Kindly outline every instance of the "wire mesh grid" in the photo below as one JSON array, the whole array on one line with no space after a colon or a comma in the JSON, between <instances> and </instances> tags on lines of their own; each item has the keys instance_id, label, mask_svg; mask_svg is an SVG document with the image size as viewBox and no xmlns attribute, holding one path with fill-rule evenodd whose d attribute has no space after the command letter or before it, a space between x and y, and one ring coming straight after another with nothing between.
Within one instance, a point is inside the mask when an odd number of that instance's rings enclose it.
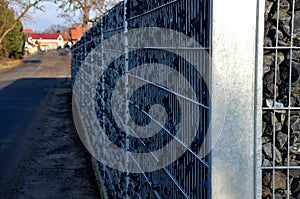
<instances>
[{"instance_id":1,"label":"wire mesh grid","mask_svg":"<svg viewBox=\"0 0 300 199\"><path fill-rule=\"evenodd\" d=\"M266 0L265 5L265 23L263 83L263 121L262 144L262 194L261 198L267 199L279 198L296 199L300 198L300 0Z\"/></svg>"},{"instance_id":2,"label":"wire mesh grid","mask_svg":"<svg viewBox=\"0 0 300 199\"><path fill-rule=\"evenodd\" d=\"M161 95L167 95L172 106L170 107L171 112L177 112L179 108L187 113L182 113L190 118L182 118L199 124L199 132L190 146L179 139L170 131L166 130L165 138L155 139L153 143L148 143L142 139L132 142L129 148L139 151L140 143L147 146L147 150L152 150L159 146L163 146L167 143L174 139L186 148L186 152L177 160L168 166L156 171L144 173L141 168L141 174L131 174L121 173L106 167L106 176L121 176L127 176L123 178L118 177L120 185L125 182L127 190L138 189L138 191L127 197L136 198L210 198L210 180L209 167L210 169L209 157L204 158L197 154L207 132L209 123L209 110L208 83L198 76L189 68L189 63L178 56L162 49L166 47L160 46L156 48L146 46L142 49L135 49L134 44L128 43L128 48L131 52L125 55L122 59L128 67L125 72L136 66L159 63L169 66L178 67L178 72L184 76L193 86L199 97L198 102L157 84L133 75L130 76L134 80L146 83L151 86L143 88L145 96L144 104L149 104L153 103L153 97ZM184 51L185 56L202 66L200 71L208 80L209 70L209 60L202 60L200 55L204 50L207 54L209 50L210 28L210 1L202 0L148 1L134 1L130 0L124 2L125 14L125 19L122 24L113 28L109 24L104 16L103 25L103 31L104 39L121 31L125 31L137 28L150 27L157 27L175 30L183 33L191 37L200 43L203 48L188 49L190 48L176 49L179 51ZM197 104L200 114L201 121L194 121L195 110L189 110L188 107L179 107L177 103L177 98L181 98L191 103ZM148 111L143 109L143 104L141 104L141 95L130 99L131 107L137 111L142 111L144 115L150 118ZM155 121L162 129L166 125L161 123L153 118L150 119ZM108 180L108 183L114 185L114 190L118 189L113 180ZM114 73L118 73L120 68L115 68ZM117 191L111 197L118 197ZM170 41L170 37L161 39ZM189 133L191 127L184 130ZM178 84L177 88L182 85ZM105 16L109 19L109 15Z\"/></svg>"},{"instance_id":3,"label":"wire mesh grid","mask_svg":"<svg viewBox=\"0 0 300 199\"><path fill-rule=\"evenodd\" d=\"M195 48L177 48L187 60L175 53L175 48L171 53L168 46L151 47L146 45L141 49L136 49L133 43L126 43L126 53L115 60L106 71L107 76L100 78L96 96L98 120L105 128L111 130L105 134L117 145L133 152L150 152L174 140L186 148L186 152L168 166L153 172L143 172L141 167L141 173L126 173L110 168L99 162L96 163L100 174L104 180L109 198L211 198L210 163L210 156L202 157L198 154L209 126L210 107L209 94L210 60L203 58L202 53L210 53L211 0L154 0L148 1L128 0L119 4L109 12L89 31L76 44L72 49L73 54L72 65L72 76L73 80L85 58L93 48L111 36L137 28L150 27L156 27L170 29L183 33L197 41L202 46ZM197 101L168 88L172 83L172 78L168 79L165 87L134 75L129 76L133 81L148 84L137 91L141 94L130 97L130 111L137 114L143 113L144 120L151 119L164 130L163 136L158 137L150 142L146 139L139 138L129 141L128 136L124 138L114 125L109 116L105 116L105 110L111 106L106 93L111 91L118 78L133 68L145 64L158 64L165 65L175 69L189 82L197 96ZM166 125L156 119L152 118L146 105L153 104L157 98L162 96L168 101L166 101L168 113L175 122L166 128ZM178 126L176 119L179 115L187 115L180 119L190 121L194 126L189 126L183 131L187 134L191 132L193 127L198 125L198 131L191 144L186 143L177 137L174 131ZM162 39L172 42L171 46L176 46L176 42L181 42L172 39L172 34ZM178 104L178 98L193 106L184 105L181 108ZM175 85L176 90L187 89L180 82ZM199 74L192 67L189 61L196 63ZM197 121L195 115L197 111L201 120ZM88 84L89 74L87 73L85 78ZM166 69L167 74L171 69ZM153 159L158 158L153 155ZM196 106L196 109L190 108Z\"/></svg>"}]
</instances>

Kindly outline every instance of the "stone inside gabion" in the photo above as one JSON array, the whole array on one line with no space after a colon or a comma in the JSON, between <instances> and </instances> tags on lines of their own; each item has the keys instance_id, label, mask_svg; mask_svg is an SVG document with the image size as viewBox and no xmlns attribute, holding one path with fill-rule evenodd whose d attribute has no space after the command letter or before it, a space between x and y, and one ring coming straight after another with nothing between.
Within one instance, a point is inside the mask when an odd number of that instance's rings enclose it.
<instances>
[{"instance_id":1,"label":"stone inside gabion","mask_svg":"<svg viewBox=\"0 0 300 199\"><path fill-rule=\"evenodd\" d=\"M275 171L267 169L268 170L263 170L262 186L262 198L265 199L279 198L282 199L287 198L288 194L288 188L289 190L289 198L293 199L297 199L300 198L300 174L299 170L295 169L293 169L289 170L289 175L287 174L287 170L275 170ZM287 183L287 175L289 178L289 186Z\"/></svg>"},{"instance_id":2,"label":"stone inside gabion","mask_svg":"<svg viewBox=\"0 0 300 199\"><path fill-rule=\"evenodd\" d=\"M300 110L290 111L290 119L289 119L287 110L263 111L263 125L262 148L262 167L283 166L300 166ZM267 169L263 171L263 181L262 198L272 198L273 190L274 188L275 198L286 198L288 188L289 190L291 198L300 198L300 169L289 170L289 177L286 170L279 170L275 169L274 172ZM287 180L289 178L289 187L286 186ZM288 134L290 135L288 140ZM275 144L273 143L275 138Z\"/></svg>"},{"instance_id":3,"label":"stone inside gabion","mask_svg":"<svg viewBox=\"0 0 300 199\"><path fill-rule=\"evenodd\" d=\"M287 170L278 170L273 173L272 170L267 170L263 172L264 178L263 176L263 181L262 198L272 198L273 192L273 187L275 196L274 198L287 198L287 177L286 179L287 174ZM300 175L299 171L295 169L291 169L289 172L289 180L290 178L289 185L289 195L291 199L298 199L300 195L299 196L300 190Z\"/></svg>"},{"instance_id":4,"label":"stone inside gabion","mask_svg":"<svg viewBox=\"0 0 300 199\"><path fill-rule=\"evenodd\" d=\"M292 50L292 55L289 50L283 50L277 51L277 53L273 50L265 50L264 55L264 65L263 72L264 70L263 87L263 99L264 97L263 105L264 107L275 108L279 108L291 106L292 107L300 107L300 59L296 57L300 55L300 50ZM277 61L276 58L276 53L277 55ZM275 67L276 63L278 65ZM290 91L290 96L288 95Z\"/></svg>"},{"instance_id":5,"label":"stone inside gabion","mask_svg":"<svg viewBox=\"0 0 300 199\"><path fill-rule=\"evenodd\" d=\"M289 46L293 40L293 46L299 46L300 38L300 4L299 0L295 0L294 13L294 18L292 18L293 10L293 0L280 0L279 13L278 12L278 1L268 0L270 1L266 1L265 10L265 36L264 43L266 47L273 47L277 45L280 46ZM277 28L277 19L278 21L278 31ZM293 31L292 28L292 22L293 24ZM278 35L278 41L276 38Z\"/></svg>"},{"instance_id":6,"label":"stone inside gabion","mask_svg":"<svg viewBox=\"0 0 300 199\"><path fill-rule=\"evenodd\" d=\"M209 47L210 39L210 12L209 7L210 1L202 0L183 1L163 0L128 0L117 5L102 17L101 21L97 22L72 48L72 80L75 81L78 76L79 69L84 65L86 57L101 44L100 43L113 36L119 33L123 33L126 25L129 32L136 28L157 27L171 29L183 33L192 38L204 47ZM132 173L122 172L105 165L102 162L94 160L94 164L97 174L102 177L109 198L183 198L183 193L192 198L208 198L211 189L209 168L203 162L208 162L210 158L204 158L200 161L194 154L198 152L203 142L203 135L199 133L192 142L190 146L191 151L186 152L177 160L165 168L153 172L137 173ZM184 73L191 81L196 82L194 88L196 93L201 94L201 103L207 104L209 99L205 84L191 70L187 70L187 65L175 56L165 52L156 50L142 50L133 49L133 47L139 46L141 41L147 46L159 46L160 35L153 33L150 40L138 38L130 41L127 49L133 50L128 54L128 58L121 56L113 61L109 69L106 76L102 75L97 86L95 99L96 103L95 110L97 113L99 124L104 124L105 129L110 129L111 134L107 135L111 140L115 144L126 149L127 145L126 142L128 138L121 134L112 122L112 115L106 114L110 107L111 103L109 99L109 95L114 88L114 81L124 75L125 71L125 60L128 62L128 69L137 67L143 64L156 63L163 63L168 66L181 67L180 71L184 71ZM148 95L144 96L139 100L133 99L132 101L140 102L145 104L135 103L141 112L148 105L154 91L154 90ZM99 56L91 56L97 64L92 65L99 71L103 60L107 59L111 55L102 55L99 51ZM140 152L140 148L135 146L141 146L140 139L131 139L135 142L129 142L128 149L135 152ZM91 77L91 69L87 69L81 84L81 88L85 88L89 84ZM176 46L180 46L181 39L177 41L170 36L163 39ZM202 122L201 132L206 132L209 120ZM120 40L110 41L111 46L122 46ZM209 118L209 110L202 110L201 114L203 118ZM156 142L143 142L149 148L156 145ZM101 148L95 139L90 142L96 148ZM168 141L168 137L161 139L157 139L157 143L163 144L164 141ZM179 125L173 125L172 119L170 122L171 129L177 129ZM92 126L87 126L87 132L92 132ZM175 105L167 108L174 110L179 106ZM190 51L183 50L190 53L189 57L196 55ZM127 110L120 103L119 109ZM169 76L167 81L172 82L172 76ZM174 101L174 96L167 99ZM116 159L112 154L109 158ZM170 101L165 98L164 103ZM175 188L178 186L183 188L181 189ZM120 51L125 50L120 47ZM147 91L151 89L143 89Z\"/></svg>"},{"instance_id":7,"label":"stone inside gabion","mask_svg":"<svg viewBox=\"0 0 300 199\"><path fill-rule=\"evenodd\" d=\"M300 167L300 107L300 91L300 50L293 47L300 47L300 0L267 0L265 4L264 56L263 77L263 107L270 109L263 111L262 154L262 199L284 199L282 198L300 199L300 169L291 169L290 167Z\"/></svg>"},{"instance_id":8,"label":"stone inside gabion","mask_svg":"<svg viewBox=\"0 0 300 199\"><path fill-rule=\"evenodd\" d=\"M264 68L263 93L264 101L263 103L265 107L288 107L289 105L293 107L300 107L300 50L285 48L287 49L275 50L264 50ZM279 13L278 12L278 1L268 0L270 1L266 1L265 10L265 30L264 47L274 47L278 46L281 47L300 46L300 1L296 0L293 7L293 0L280 0ZM292 16L294 13L294 19ZM277 26L277 21L278 23L278 29Z\"/></svg>"}]
</instances>

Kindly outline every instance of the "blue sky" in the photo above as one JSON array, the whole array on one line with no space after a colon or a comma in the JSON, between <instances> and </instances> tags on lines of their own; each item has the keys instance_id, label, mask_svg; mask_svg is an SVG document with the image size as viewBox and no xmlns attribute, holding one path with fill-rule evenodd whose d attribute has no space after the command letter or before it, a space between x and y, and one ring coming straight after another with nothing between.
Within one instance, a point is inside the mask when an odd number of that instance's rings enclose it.
<instances>
[{"instance_id":1,"label":"blue sky","mask_svg":"<svg viewBox=\"0 0 300 199\"><path fill-rule=\"evenodd\" d=\"M23 26L24 28L28 28L33 29L36 31L43 31L52 25L56 25L59 24L70 27L72 25L76 22L78 23L79 21L80 12L79 10L76 14L75 21L73 16L73 21L67 21L66 19L59 17L58 16L61 11L57 10L58 6L58 5L48 1L49 2L45 1L40 4L44 7L44 12L38 10L32 11L29 13L31 17L30 19L22 20ZM105 0L107 4L107 5L111 5L115 2L119 2L122 0ZM92 14L94 13L89 13Z\"/></svg>"},{"instance_id":2,"label":"blue sky","mask_svg":"<svg viewBox=\"0 0 300 199\"><path fill-rule=\"evenodd\" d=\"M44 12L37 10L33 12L30 12L30 19L23 20L23 27L33 29L37 31L42 31L51 26L51 25L62 24L67 26L71 25L71 23L66 21L65 19L58 17L59 13L61 12L57 10L57 6L58 7L56 4L49 2L44 2L43 4L44 8Z\"/></svg>"}]
</instances>

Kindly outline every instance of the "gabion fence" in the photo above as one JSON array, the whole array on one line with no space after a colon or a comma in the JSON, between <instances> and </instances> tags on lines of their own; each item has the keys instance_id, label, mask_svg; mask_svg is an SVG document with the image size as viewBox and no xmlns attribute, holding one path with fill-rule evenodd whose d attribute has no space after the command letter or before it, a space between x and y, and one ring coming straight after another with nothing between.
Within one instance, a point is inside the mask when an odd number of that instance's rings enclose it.
<instances>
[{"instance_id":1,"label":"gabion fence","mask_svg":"<svg viewBox=\"0 0 300 199\"><path fill-rule=\"evenodd\" d=\"M117 5L86 33L72 48L72 80L76 81L76 76L89 53L104 41L116 34L139 28L150 27L166 28L180 32L192 38L200 44L202 48L187 48L179 49L189 59L200 65L201 75L191 68L190 63L178 55L162 49L145 46L141 49L135 49L134 44L129 43L124 47L131 51L124 54L114 61L99 81L95 100L97 105L96 110L99 124L106 129L106 135L113 143L119 147L132 152L143 152L154 151L164 146L174 139L185 147L186 152L173 162L165 167L155 171L149 172L127 173L111 168L100 162L95 161L96 172L103 182L108 198L211 198L210 161L210 156L201 157L198 153L208 132L210 113L209 85L210 77L210 59L202 60L200 54L204 51L208 54L210 50L210 35L211 13L209 0L166 0L162 1L152 0L148 1L134 0L128 0ZM165 87L161 87L154 83L139 79L136 81L143 81L147 83L138 89L130 99L129 109L132 119L141 126L147 125L152 118L147 114L152 105L159 104L163 106L168 116L166 124L154 121L163 128L159 135L146 138L129 137L120 130L110 114L110 98L118 80L130 70L144 64L162 64L172 67L177 71L189 82L196 94L197 101L181 95ZM175 135L183 119L193 121L199 126L196 136L191 144L187 145ZM184 110L190 117L181 119L183 112L178 104L178 97L196 105L200 115L200 121L194 121L194 110ZM90 74L86 74L84 85L89 83ZM172 35L170 35L162 40L172 40ZM183 130L188 134L191 129L187 128ZM103 53L104 49L98 53Z\"/></svg>"},{"instance_id":2,"label":"gabion fence","mask_svg":"<svg viewBox=\"0 0 300 199\"><path fill-rule=\"evenodd\" d=\"M116 6L73 47L72 74L73 81L85 58L102 42L116 34L129 31L137 28L150 27L166 28L178 31L196 40L203 47L195 49L180 49L189 60L195 60L201 67L201 77L190 68L188 62L175 54L155 47L138 49L131 43L126 44L127 53L115 60L106 76L99 80L96 97L97 107L97 116L99 123L107 129L106 135L119 147L132 152L145 152L157 149L174 139L180 142L176 136L176 130L182 120L177 100L181 98L196 104L200 113L199 130L192 143L184 146L187 151L175 161L161 169L151 172L129 173L118 171L99 162L95 163L98 173L106 187L109 198L256 198L270 199L280 198L296 199L300 198L300 49L300 0L286 0L246 1L230 0L199 1L193 0L158 1L138 1L128 0ZM146 63L160 63L174 68L190 82L198 98L196 102L185 96L181 96L165 87L160 87L150 82L138 89L130 99L129 111L134 121L142 126L149 123L149 107L155 104L163 105L171 123L164 124L157 122L167 130L158 136L151 139L132 139L118 130L106 110L110 106L109 97L117 80L132 69ZM226 115L219 141L210 156L202 157L197 153L206 135L210 119L213 124L222 123L217 104L222 102L226 107ZM212 54L212 64L207 60L198 60L201 50ZM185 119L193 121L195 108L187 111L190 115ZM209 99L211 86L215 91ZM172 35L162 39L172 40ZM86 74L86 84L88 84L89 74ZM225 90L222 96L217 92ZM231 9L234 4L238 9ZM187 133L191 129L184 129ZM221 72L219 77L216 72Z\"/></svg>"},{"instance_id":3,"label":"gabion fence","mask_svg":"<svg viewBox=\"0 0 300 199\"><path fill-rule=\"evenodd\" d=\"M300 198L300 0L267 0L265 3L265 24L263 80L263 122L262 145L262 198L267 199L283 198L296 199Z\"/></svg>"}]
</instances>

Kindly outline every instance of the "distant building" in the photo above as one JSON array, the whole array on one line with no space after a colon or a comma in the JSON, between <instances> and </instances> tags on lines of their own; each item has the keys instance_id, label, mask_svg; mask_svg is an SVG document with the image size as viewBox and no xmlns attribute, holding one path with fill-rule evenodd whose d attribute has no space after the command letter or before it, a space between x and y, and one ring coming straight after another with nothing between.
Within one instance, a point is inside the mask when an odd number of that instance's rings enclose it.
<instances>
[{"instance_id":1,"label":"distant building","mask_svg":"<svg viewBox=\"0 0 300 199\"><path fill-rule=\"evenodd\" d=\"M56 49L60 47L63 48L64 44L64 40L62 35L58 33L49 34L31 33L27 33L27 38L25 44L25 51L27 50L30 54L33 53L40 51L45 51L53 49Z\"/></svg>"},{"instance_id":2,"label":"distant building","mask_svg":"<svg viewBox=\"0 0 300 199\"><path fill-rule=\"evenodd\" d=\"M32 29L23 29L23 32L26 33L34 33L34 30Z\"/></svg>"},{"instance_id":3,"label":"distant building","mask_svg":"<svg viewBox=\"0 0 300 199\"><path fill-rule=\"evenodd\" d=\"M83 31L82 24L77 24L75 25L71 28L69 30L72 43L76 43L82 36L84 32ZM86 31L90 29L91 27L92 26L88 24L86 27Z\"/></svg>"},{"instance_id":4,"label":"distant building","mask_svg":"<svg viewBox=\"0 0 300 199\"><path fill-rule=\"evenodd\" d=\"M60 33L63 37L65 43L66 43L71 40L71 37L69 32L64 32Z\"/></svg>"}]
</instances>

